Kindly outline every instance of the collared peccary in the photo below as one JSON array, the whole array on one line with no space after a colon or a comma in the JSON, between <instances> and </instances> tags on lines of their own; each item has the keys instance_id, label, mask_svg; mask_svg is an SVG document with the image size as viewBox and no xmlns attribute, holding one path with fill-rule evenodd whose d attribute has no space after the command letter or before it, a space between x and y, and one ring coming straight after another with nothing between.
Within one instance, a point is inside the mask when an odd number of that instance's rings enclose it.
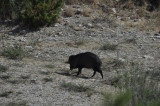
<instances>
[{"instance_id":1,"label":"collared peccary","mask_svg":"<svg viewBox=\"0 0 160 106\"><path fill-rule=\"evenodd\" d=\"M82 53L75 55L71 55L69 58L70 70L78 68L78 70L77 77L81 72L82 68L91 68L95 71L94 72L92 76L92 77L97 73L95 72L99 72L101 75L103 80L103 75L102 71L100 67L101 67L102 63L98 56L90 52L84 52L86 53Z\"/></svg>"}]
</instances>

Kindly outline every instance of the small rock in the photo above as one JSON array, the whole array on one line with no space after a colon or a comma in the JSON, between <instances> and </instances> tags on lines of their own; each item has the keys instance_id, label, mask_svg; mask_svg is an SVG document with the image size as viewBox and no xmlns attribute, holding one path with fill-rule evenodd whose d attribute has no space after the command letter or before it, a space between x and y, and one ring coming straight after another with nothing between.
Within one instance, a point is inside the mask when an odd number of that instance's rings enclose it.
<instances>
[{"instance_id":1,"label":"small rock","mask_svg":"<svg viewBox=\"0 0 160 106\"><path fill-rule=\"evenodd\" d=\"M114 8L112 8L112 10L115 14L116 13L116 9Z\"/></svg>"},{"instance_id":2,"label":"small rock","mask_svg":"<svg viewBox=\"0 0 160 106\"><path fill-rule=\"evenodd\" d=\"M10 32L7 34L11 35L14 33Z\"/></svg>"},{"instance_id":3,"label":"small rock","mask_svg":"<svg viewBox=\"0 0 160 106\"><path fill-rule=\"evenodd\" d=\"M121 62L125 62L125 59L121 58L117 59L121 61Z\"/></svg>"},{"instance_id":4,"label":"small rock","mask_svg":"<svg viewBox=\"0 0 160 106\"><path fill-rule=\"evenodd\" d=\"M29 81L32 83L36 83L36 79L33 79Z\"/></svg>"},{"instance_id":5,"label":"small rock","mask_svg":"<svg viewBox=\"0 0 160 106\"><path fill-rule=\"evenodd\" d=\"M143 58L150 59L154 59L154 57L148 55L144 55Z\"/></svg>"},{"instance_id":6,"label":"small rock","mask_svg":"<svg viewBox=\"0 0 160 106\"><path fill-rule=\"evenodd\" d=\"M90 23L88 23L88 27L90 27L90 28L94 26Z\"/></svg>"},{"instance_id":7,"label":"small rock","mask_svg":"<svg viewBox=\"0 0 160 106\"><path fill-rule=\"evenodd\" d=\"M26 40L26 38L22 37L21 37L20 41L23 42L27 41Z\"/></svg>"},{"instance_id":8,"label":"small rock","mask_svg":"<svg viewBox=\"0 0 160 106\"><path fill-rule=\"evenodd\" d=\"M53 26L57 27L61 24L57 23Z\"/></svg>"},{"instance_id":9,"label":"small rock","mask_svg":"<svg viewBox=\"0 0 160 106\"><path fill-rule=\"evenodd\" d=\"M33 47L31 46L27 46L24 48L29 49L33 49Z\"/></svg>"}]
</instances>

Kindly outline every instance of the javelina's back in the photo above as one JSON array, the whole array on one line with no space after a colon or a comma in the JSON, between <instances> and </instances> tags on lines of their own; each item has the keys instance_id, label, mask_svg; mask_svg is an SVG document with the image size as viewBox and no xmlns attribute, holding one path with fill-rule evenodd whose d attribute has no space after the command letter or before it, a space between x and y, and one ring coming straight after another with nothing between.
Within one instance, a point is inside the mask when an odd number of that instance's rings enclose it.
<instances>
[{"instance_id":1,"label":"javelina's back","mask_svg":"<svg viewBox=\"0 0 160 106\"><path fill-rule=\"evenodd\" d=\"M96 67L100 67L102 63L98 56L90 52L84 52L86 53L81 53L76 56L79 57L78 62L78 64L84 66L84 68L91 68Z\"/></svg>"}]
</instances>

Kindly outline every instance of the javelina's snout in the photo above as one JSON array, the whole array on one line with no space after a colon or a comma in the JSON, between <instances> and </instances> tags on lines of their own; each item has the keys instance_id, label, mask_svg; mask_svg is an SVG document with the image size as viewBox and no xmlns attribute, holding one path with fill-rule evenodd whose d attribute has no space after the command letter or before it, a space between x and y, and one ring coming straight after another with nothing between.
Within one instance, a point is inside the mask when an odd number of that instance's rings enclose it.
<instances>
[{"instance_id":1,"label":"javelina's snout","mask_svg":"<svg viewBox=\"0 0 160 106\"><path fill-rule=\"evenodd\" d=\"M72 55L69 57L69 61L68 61L70 65L70 70L78 68L78 72L77 75L81 74L82 67L83 68L92 68L94 71L93 76L92 74L92 78L96 73L97 72L99 72L101 75L103 79L103 74L101 68L102 63L98 56L90 52L84 52L86 53L81 53L76 55Z\"/></svg>"}]
</instances>

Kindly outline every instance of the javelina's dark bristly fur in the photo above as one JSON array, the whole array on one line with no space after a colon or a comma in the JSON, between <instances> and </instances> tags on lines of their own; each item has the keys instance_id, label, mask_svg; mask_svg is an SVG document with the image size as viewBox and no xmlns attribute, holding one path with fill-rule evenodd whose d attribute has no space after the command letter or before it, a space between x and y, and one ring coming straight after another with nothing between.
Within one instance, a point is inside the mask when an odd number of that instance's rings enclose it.
<instances>
[{"instance_id":1,"label":"javelina's dark bristly fur","mask_svg":"<svg viewBox=\"0 0 160 106\"><path fill-rule=\"evenodd\" d=\"M84 52L86 53L82 53L75 55L71 55L69 58L70 70L77 68L78 68L78 72L77 75L81 74L82 67L83 68L92 68L94 71L93 76L92 74L92 78L96 73L97 72L99 72L101 75L103 79L103 74L101 68L102 63L98 56L90 52Z\"/></svg>"}]
</instances>

